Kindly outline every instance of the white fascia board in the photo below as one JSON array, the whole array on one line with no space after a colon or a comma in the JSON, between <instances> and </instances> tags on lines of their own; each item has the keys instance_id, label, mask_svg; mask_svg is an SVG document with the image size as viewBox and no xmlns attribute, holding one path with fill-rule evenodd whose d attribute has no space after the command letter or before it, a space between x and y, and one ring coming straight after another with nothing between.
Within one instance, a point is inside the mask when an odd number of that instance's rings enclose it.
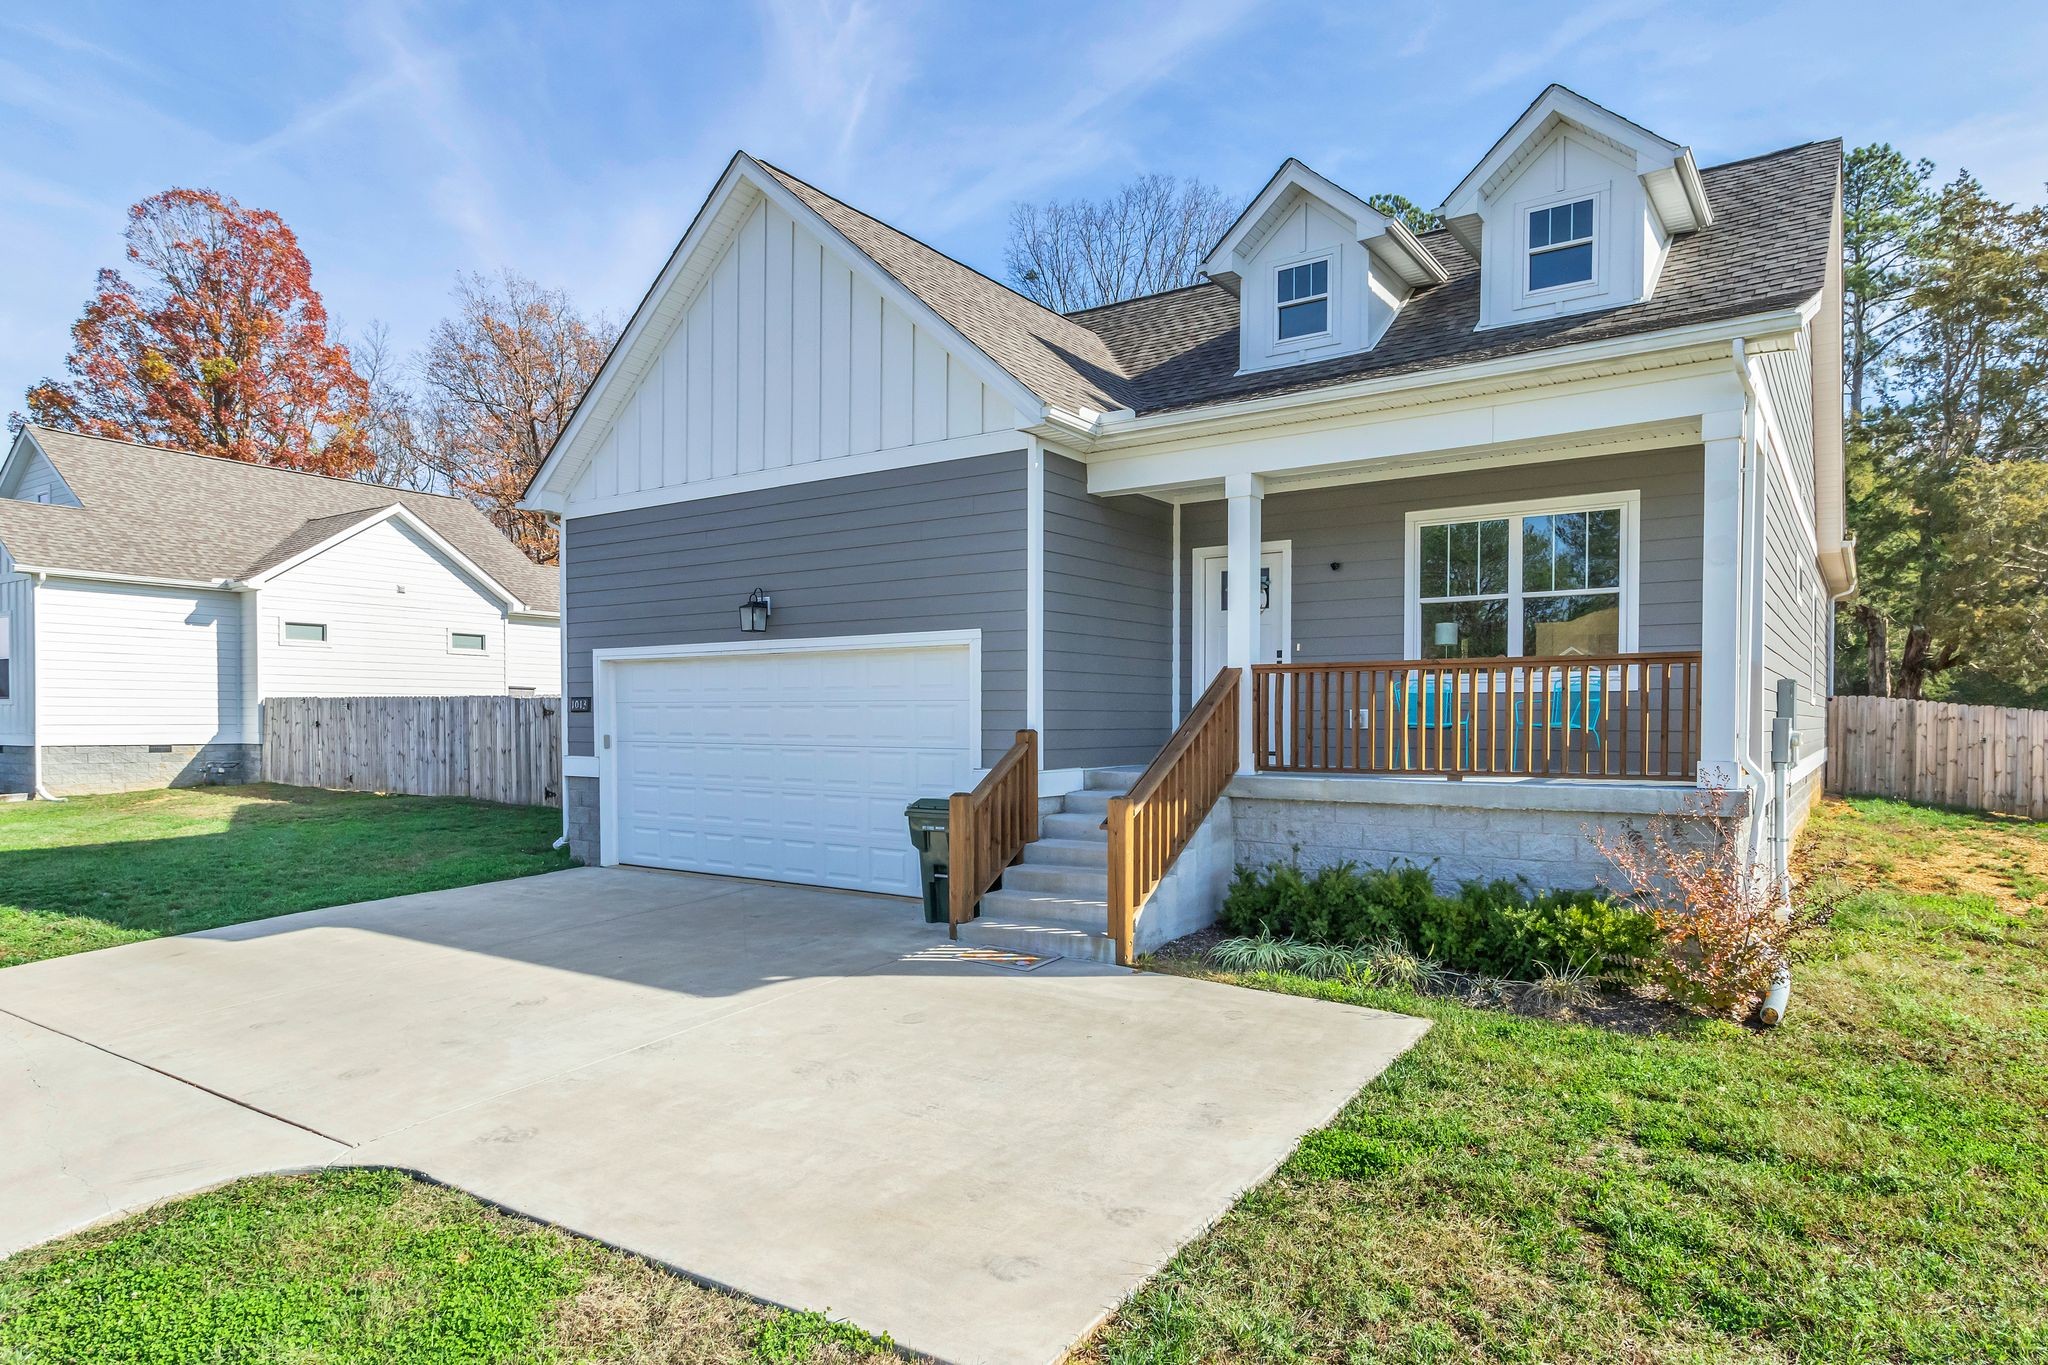
<instances>
[{"instance_id":1,"label":"white fascia board","mask_svg":"<svg viewBox=\"0 0 2048 1365\"><path fill-rule=\"evenodd\" d=\"M1351 221L1353 235L1362 245L1385 237L1391 245L1382 254L1396 258L1389 263L1407 266L1397 271L1408 284L1441 283L1449 278L1447 271L1405 226L1372 208L1368 203L1294 158L1287 159L1202 262L1203 272L1218 280L1236 279L1238 258L1256 248L1265 219L1280 206L1289 194L1297 190L1314 198Z\"/></svg>"},{"instance_id":2,"label":"white fascia board","mask_svg":"<svg viewBox=\"0 0 2048 1365\"><path fill-rule=\"evenodd\" d=\"M650 354L658 353L709 274L710 262L693 273L690 267L735 195L748 190L768 200L823 240L837 243L852 269L972 368L983 382L1000 393L1028 425L1047 408L1044 400L965 337L929 305L792 192L755 159L740 150L735 155L648 292L518 504L521 509L563 513L568 489L595 453L624 396L614 400L610 392L623 382L629 387L644 374ZM689 275L682 297L672 297Z\"/></svg>"},{"instance_id":3,"label":"white fascia board","mask_svg":"<svg viewBox=\"0 0 2048 1365\"><path fill-rule=\"evenodd\" d=\"M594 380L589 385L531 481L519 506L523 509L557 511L559 507L537 497L547 491L574 451L584 444L596 445L595 439L586 441L586 432L593 424L602 425L605 418L593 416L606 402L611 388L656 321L655 315L715 223L717 212L736 191L744 153L736 151L619 335Z\"/></svg>"},{"instance_id":4,"label":"white fascia board","mask_svg":"<svg viewBox=\"0 0 2048 1365\"><path fill-rule=\"evenodd\" d=\"M1489 182L1518 159L1529 145L1547 136L1555 120L1571 124L1583 132L1635 157L1639 174L1645 174L1678 161L1685 148L1563 86L1554 83L1541 92L1447 196L1436 212L1447 219L1475 212Z\"/></svg>"},{"instance_id":5,"label":"white fascia board","mask_svg":"<svg viewBox=\"0 0 2048 1365\"><path fill-rule=\"evenodd\" d=\"M526 612L525 603L450 543L423 520L400 503L371 512L315 545L262 572L240 581L236 586L258 590L299 566L378 524L395 520L409 527L512 612Z\"/></svg>"},{"instance_id":6,"label":"white fascia board","mask_svg":"<svg viewBox=\"0 0 2048 1365\"><path fill-rule=\"evenodd\" d=\"M183 579L161 576L124 574L53 566L32 565L17 562L12 566L15 572L35 578L39 581L51 579L211 591L245 591L244 586L232 580Z\"/></svg>"},{"instance_id":7,"label":"white fascia board","mask_svg":"<svg viewBox=\"0 0 2048 1365\"><path fill-rule=\"evenodd\" d=\"M1545 371L1636 362L1682 362L1687 350L1726 357L1728 344L1736 337L1761 339L1750 350L1771 346L1768 338L1795 333L1804 325L1798 308L1522 354L1260 398L1253 398L1143 417L1106 414L1087 429L1068 429L1062 433L1075 446L1092 454L1209 434L1268 427L1278 420L1306 421L1353 404L1370 403L1377 408L1433 403L1458 396L1461 389L1480 393L1507 383L1526 381Z\"/></svg>"},{"instance_id":8,"label":"white fascia board","mask_svg":"<svg viewBox=\"0 0 2048 1365\"><path fill-rule=\"evenodd\" d=\"M1697 442L1701 414L1740 405L1741 391L1725 355L1657 373L1508 390L1364 416L1333 416L1310 422L1279 424L1090 461L1087 489L1097 495L1213 490L1234 475L1256 474L1277 485L1305 486L1322 474L1339 484L1432 471L1415 466L1418 459L1470 461L1478 466L1564 445L1648 448Z\"/></svg>"}]
</instances>

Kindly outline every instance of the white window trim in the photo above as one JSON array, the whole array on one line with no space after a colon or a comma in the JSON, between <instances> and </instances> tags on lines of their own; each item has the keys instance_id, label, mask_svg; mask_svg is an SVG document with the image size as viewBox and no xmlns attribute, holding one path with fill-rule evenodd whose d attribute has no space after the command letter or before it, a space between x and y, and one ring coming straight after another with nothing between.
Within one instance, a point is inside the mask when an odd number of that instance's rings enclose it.
<instances>
[{"instance_id":1,"label":"white window trim","mask_svg":"<svg viewBox=\"0 0 2048 1365\"><path fill-rule=\"evenodd\" d=\"M1610 183L1535 197L1515 204L1516 279L1515 294L1517 308L1539 307L1594 296L1605 293L1612 232L1609 224ZM1531 290L1529 283L1529 266L1535 249L1530 245L1529 218L1536 211L1588 199L1593 201L1592 276L1586 281Z\"/></svg>"},{"instance_id":2,"label":"white window trim","mask_svg":"<svg viewBox=\"0 0 2048 1365\"><path fill-rule=\"evenodd\" d=\"M1620 619L1618 651L1630 654L1638 650L1639 570L1640 489L1596 494L1411 511L1405 517L1403 603L1404 659L1421 659L1420 531L1424 525L1503 518L1512 520L1508 561L1509 637L1510 657L1518 657L1514 652L1519 642L1522 559L1519 518L1610 509L1620 510Z\"/></svg>"},{"instance_id":3,"label":"white window trim","mask_svg":"<svg viewBox=\"0 0 2048 1365\"><path fill-rule=\"evenodd\" d=\"M326 648L332 646L333 640L331 622L300 621L290 620L280 617L278 624L278 641L281 646L296 648ZM323 633L323 638L316 640L299 640L290 638L288 628L293 625L319 626Z\"/></svg>"},{"instance_id":4,"label":"white window trim","mask_svg":"<svg viewBox=\"0 0 2048 1365\"><path fill-rule=\"evenodd\" d=\"M1334 344L1339 338L1340 253L1328 247L1319 248L1268 261L1267 273L1269 313L1267 328L1269 356L1285 356ZM1281 271L1321 261L1327 263L1326 291L1322 297L1326 304L1326 327L1321 331L1284 339L1279 337L1279 318L1282 305L1278 298L1278 275ZM1289 300L1289 307L1296 303L1314 301L1312 296L1308 299Z\"/></svg>"},{"instance_id":5,"label":"white window trim","mask_svg":"<svg viewBox=\"0 0 2048 1365\"><path fill-rule=\"evenodd\" d=\"M491 654L489 631L478 628L468 629L451 627L446 630L446 653L466 657L487 657ZM457 634L476 636L483 641L482 647L474 650L458 648L453 641Z\"/></svg>"}]
</instances>

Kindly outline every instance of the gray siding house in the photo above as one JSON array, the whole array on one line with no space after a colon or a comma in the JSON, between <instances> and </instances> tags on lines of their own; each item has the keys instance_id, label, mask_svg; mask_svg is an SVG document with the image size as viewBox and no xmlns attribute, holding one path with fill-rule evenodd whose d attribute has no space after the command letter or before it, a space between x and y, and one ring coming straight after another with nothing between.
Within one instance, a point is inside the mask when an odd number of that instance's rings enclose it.
<instances>
[{"instance_id":1,"label":"gray siding house","mask_svg":"<svg viewBox=\"0 0 2048 1365\"><path fill-rule=\"evenodd\" d=\"M736 154L655 282L526 497L562 519L568 837L584 859L910 894L918 883L901 812L911 798L960 792L1029 758L1043 815L961 936L1036 950L1125 958L1206 920L1233 860L1417 861L1446 883L1483 875L1583 886L1606 873L1588 831L1693 803L1706 787L1768 857L1773 728L1781 702L1802 743L1784 775L1794 829L1819 790L1834 601L1854 586L1853 544L1844 536L1840 400L1840 144L1827 140L1702 169L1688 149L1556 85L1544 91L1446 197L1442 229L1417 235L1295 160L1285 163L1206 259L1202 284L1063 317L773 166ZM1113 802L1170 746L1154 776L1227 712L1235 763L1171 839L1176 871L1111 894Z\"/></svg>"}]
</instances>

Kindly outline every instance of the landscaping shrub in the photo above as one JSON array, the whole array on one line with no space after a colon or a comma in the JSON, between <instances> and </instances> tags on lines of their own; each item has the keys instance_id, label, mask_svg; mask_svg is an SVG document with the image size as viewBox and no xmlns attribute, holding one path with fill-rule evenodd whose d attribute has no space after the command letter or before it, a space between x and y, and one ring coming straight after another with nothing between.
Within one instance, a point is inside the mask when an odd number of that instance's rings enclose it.
<instances>
[{"instance_id":1,"label":"landscaping shrub","mask_svg":"<svg viewBox=\"0 0 2048 1365\"><path fill-rule=\"evenodd\" d=\"M1238 868L1219 918L1220 927L1235 935L1269 935L1308 943L1365 946L1396 940L1416 953L1457 970L1522 980L1534 979L1546 968L1621 977L1638 974L1659 949L1652 917L1594 891L1534 892L1523 882L1504 880L1465 883L1454 896L1437 893L1426 869L1407 863L1372 870L1344 862L1308 873L1290 862L1263 869Z\"/></svg>"}]
</instances>

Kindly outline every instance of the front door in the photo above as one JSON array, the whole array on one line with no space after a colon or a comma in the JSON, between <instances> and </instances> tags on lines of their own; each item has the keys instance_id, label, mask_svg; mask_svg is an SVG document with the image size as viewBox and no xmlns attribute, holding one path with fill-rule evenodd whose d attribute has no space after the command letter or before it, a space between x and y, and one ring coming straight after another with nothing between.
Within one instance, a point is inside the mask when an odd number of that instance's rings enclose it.
<instances>
[{"instance_id":1,"label":"front door","mask_svg":"<svg viewBox=\"0 0 2048 1365\"><path fill-rule=\"evenodd\" d=\"M1199 693L1227 660L1226 612L1240 607L1240 595L1229 580L1226 549L1214 548L1196 551L1198 594L1193 687ZM1261 557L1261 579L1257 599L1260 615L1259 643L1255 663L1288 662L1291 621L1290 555L1285 547L1269 542Z\"/></svg>"}]
</instances>

